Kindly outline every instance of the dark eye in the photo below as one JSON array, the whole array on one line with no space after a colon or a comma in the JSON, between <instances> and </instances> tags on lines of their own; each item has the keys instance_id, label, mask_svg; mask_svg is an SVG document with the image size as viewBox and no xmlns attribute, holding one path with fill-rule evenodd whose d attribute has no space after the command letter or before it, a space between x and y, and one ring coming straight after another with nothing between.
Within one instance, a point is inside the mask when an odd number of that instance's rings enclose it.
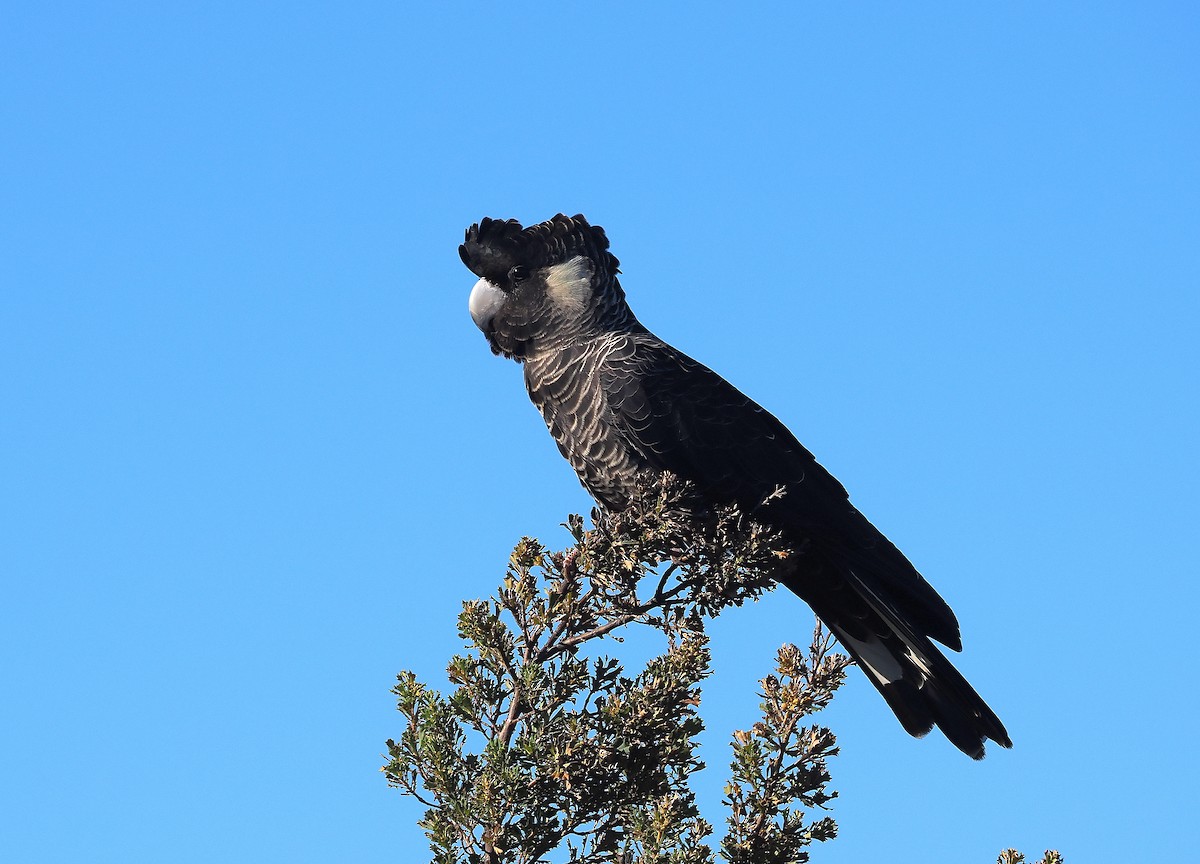
<instances>
[{"instance_id":1,"label":"dark eye","mask_svg":"<svg viewBox=\"0 0 1200 864\"><path fill-rule=\"evenodd\" d=\"M523 281L528 278L528 268L521 265L516 265L509 270L508 277L510 283L515 283Z\"/></svg>"}]
</instances>

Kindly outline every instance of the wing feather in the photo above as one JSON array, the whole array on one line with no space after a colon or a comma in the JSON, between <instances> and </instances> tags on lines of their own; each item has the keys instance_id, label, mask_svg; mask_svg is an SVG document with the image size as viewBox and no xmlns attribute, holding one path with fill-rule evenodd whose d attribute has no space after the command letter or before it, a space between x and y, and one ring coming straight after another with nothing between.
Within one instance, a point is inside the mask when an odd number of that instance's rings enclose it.
<instances>
[{"instance_id":1,"label":"wing feather","mask_svg":"<svg viewBox=\"0 0 1200 864\"><path fill-rule=\"evenodd\" d=\"M751 510L778 487L787 492L759 516L805 538L838 570L853 568L872 590L905 610L909 619L930 636L958 651L961 647L958 623L950 608L900 551L851 504L846 490L779 420L708 368L647 333L626 335L606 356L598 372L611 422L626 444L654 469L670 471L695 484L705 497L715 501L734 501Z\"/></svg>"}]
</instances>

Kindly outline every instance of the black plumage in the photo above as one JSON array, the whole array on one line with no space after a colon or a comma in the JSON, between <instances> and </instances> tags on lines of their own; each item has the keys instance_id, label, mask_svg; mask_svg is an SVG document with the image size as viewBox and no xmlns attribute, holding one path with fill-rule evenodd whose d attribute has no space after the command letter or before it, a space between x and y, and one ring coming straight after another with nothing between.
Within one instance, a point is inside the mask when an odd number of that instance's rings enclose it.
<instances>
[{"instance_id":1,"label":"black plumage","mask_svg":"<svg viewBox=\"0 0 1200 864\"><path fill-rule=\"evenodd\" d=\"M921 736L936 724L955 745L974 758L982 758L987 738L1007 747L1012 745L1000 720L930 640L961 651L958 619L902 553L850 503L846 491L777 419L716 374L659 339L638 322L626 302L605 232L582 217L559 216L525 229L517 221L482 220L468 229L459 255L479 280L470 297L471 314L495 352L522 362L527 390L562 452L598 503L619 510L643 471L669 471L693 483L705 499L754 507L780 485L787 492L755 515L782 530L795 548L804 548L776 578L810 604L868 676L908 732Z\"/></svg>"}]
</instances>

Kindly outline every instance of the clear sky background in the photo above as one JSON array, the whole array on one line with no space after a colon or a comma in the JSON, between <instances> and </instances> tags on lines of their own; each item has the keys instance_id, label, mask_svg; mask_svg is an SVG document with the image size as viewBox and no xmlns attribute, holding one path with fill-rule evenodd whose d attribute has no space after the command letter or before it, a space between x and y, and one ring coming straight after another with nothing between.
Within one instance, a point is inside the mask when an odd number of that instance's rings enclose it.
<instances>
[{"instance_id":1,"label":"clear sky background","mask_svg":"<svg viewBox=\"0 0 1200 864\"><path fill-rule=\"evenodd\" d=\"M43 3L9 5L0 22L0 767L0 859L13 862L427 861L419 807L383 783L383 741L402 730L389 689L401 667L442 682L460 600L489 595L522 533L563 544L562 518L591 505L524 396L518 366L493 358L466 313L471 276L455 252L465 226L485 215L533 221L579 211L608 229L634 311L657 333L719 371L787 423L958 610L967 646L959 664L1007 723L1016 746L975 765L938 736L910 740L858 672L827 716L844 748L832 766L842 837L814 851L820 863L888 860L990 862L1003 847L1062 849L1070 863L1191 858L1196 736L1198 249L1200 245L1200 14L1192 3L818 4L439 4ZM729 731L754 717L756 684L780 642L807 639L811 616L795 598L778 593L718 621L706 710L704 809L719 824Z\"/></svg>"}]
</instances>

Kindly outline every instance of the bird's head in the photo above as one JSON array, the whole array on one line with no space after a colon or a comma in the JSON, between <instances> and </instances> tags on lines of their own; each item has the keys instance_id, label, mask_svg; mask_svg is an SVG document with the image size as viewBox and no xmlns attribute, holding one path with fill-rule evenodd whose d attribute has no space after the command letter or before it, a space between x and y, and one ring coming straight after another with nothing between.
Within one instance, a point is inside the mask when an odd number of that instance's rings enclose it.
<instances>
[{"instance_id":1,"label":"bird's head","mask_svg":"<svg viewBox=\"0 0 1200 864\"><path fill-rule=\"evenodd\" d=\"M473 321L486 336L494 353L521 360L534 352L591 330L622 323L629 313L616 276L619 262L608 250L609 243L602 228L590 225L582 215L570 217L560 214L547 221L525 228L515 220L502 221L486 218L468 228L459 252L464 263L479 279L470 293L469 308Z\"/></svg>"}]
</instances>

